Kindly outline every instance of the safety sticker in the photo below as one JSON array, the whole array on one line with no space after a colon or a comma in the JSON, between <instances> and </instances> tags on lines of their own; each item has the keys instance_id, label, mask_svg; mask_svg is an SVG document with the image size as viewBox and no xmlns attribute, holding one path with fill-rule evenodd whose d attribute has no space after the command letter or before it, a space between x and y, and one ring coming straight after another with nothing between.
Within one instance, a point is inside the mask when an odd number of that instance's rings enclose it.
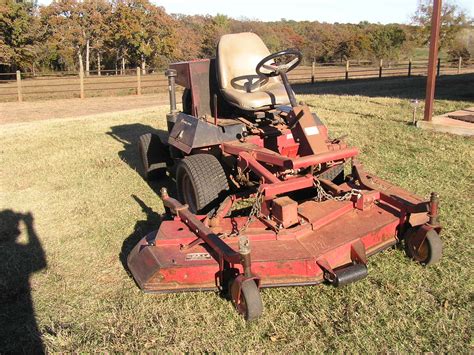
<instances>
[{"instance_id":1,"label":"safety sticker","mask_svg":"<svg viewBox=\"0 0 474 355\"><path fill-rule=\"evenodd\" d=\"M310 126L312 127L308 127L304 129L306 135L309 136L315 135L319 134L319 128L318 130L317 126Z\"/></svg>"},{"instance_id":2,"label":"safety sticker","mask_svg":"<svg viewBox=\"0 0 474 355\"><path fill-rule=\"evenodd\" d=\"M211 259L211 255L208 253L188 253L190 254L186 254L185 260L188 261L194 261L205 260L209 260Z\"/></svg>"}]
</instances>

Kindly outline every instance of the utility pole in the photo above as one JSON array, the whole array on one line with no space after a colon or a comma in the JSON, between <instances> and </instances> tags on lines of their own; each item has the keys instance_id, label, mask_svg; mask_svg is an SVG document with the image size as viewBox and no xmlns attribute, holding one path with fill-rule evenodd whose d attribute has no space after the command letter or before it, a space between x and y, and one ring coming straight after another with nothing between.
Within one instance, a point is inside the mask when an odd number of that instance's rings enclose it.
<instances>
[{"instance_id":1,"label":"utility pole","mask_svg":"<svg viewBox=\"0 0 474 355\"><path fill-rule=\"evenodd\" d=\"M429 58L427 78L426 95L425 102L424 121L432 121L433 107L437 71L438 53L439 40L440 24L442 0L434 0L433 7L433 12L431 22L431 34L430 41Z\"/></svg>"}]
</instances>

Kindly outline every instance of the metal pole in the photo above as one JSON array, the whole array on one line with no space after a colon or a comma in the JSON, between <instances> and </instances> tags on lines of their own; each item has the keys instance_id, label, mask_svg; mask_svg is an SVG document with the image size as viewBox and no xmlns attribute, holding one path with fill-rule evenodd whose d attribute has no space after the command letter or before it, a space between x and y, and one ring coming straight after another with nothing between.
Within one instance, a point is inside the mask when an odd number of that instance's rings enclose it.
<instances>
[{"instance_id":1,"label":"metal pole","mask_svg":"<svg viewBox=\"0 0 474 355\"><path fill-rule=\"evenodd\" d=\"M165 73L168 79L168 86L170 105L170 112L166 115L168 132L171 132L177 119L178 113L176 101L176 83L177 71L174 69L168 69Z\"/></svg>"},{"instance_id":2,"label":"metal pole","mask_svg":"<svg viewBox=\"0 0 474 355\"><path fill-rule=\"evenodd\" d=\"M433 106L437 69L438 48L439 38L440 23L441 11L441 0L434 0L433 9L432 19L431 24L431 33L429 54L429 58L427 78L426 95L425 102L424 121L432 121Z\"/></svg>"},{"instance_id":3,"label":"metal pole","mask_svg":"<svg viewBox=\"0 0 474 355\"><path fill-rule=\"evenodd\" d=\"M174 69L169 69L165 71L165 75L167 76L168 80L168 86L170 105L170 113L177 113L176 94L175 80L177 76L177 71Z\"/></svg>"},{"instance_id":4,"label":"metal pole","mask_svg":"<svg viewBox=\"0 0 474 355\"><path fill-rule=\"evenodd\" d=\"M408 67L408 77L411 77L412 67L412 61L410 57Z\"/></svg>"},{"instance_id":5,"label":"metal pole","mask_svg":"<svg viewBox=\"0 0 474 355\"><path fill-rule=\"evenodd\" d=\"M313 59L312 63L311 74L311 83L314 84L315 80L315 62Z\"/></svg>"}]
</instances>

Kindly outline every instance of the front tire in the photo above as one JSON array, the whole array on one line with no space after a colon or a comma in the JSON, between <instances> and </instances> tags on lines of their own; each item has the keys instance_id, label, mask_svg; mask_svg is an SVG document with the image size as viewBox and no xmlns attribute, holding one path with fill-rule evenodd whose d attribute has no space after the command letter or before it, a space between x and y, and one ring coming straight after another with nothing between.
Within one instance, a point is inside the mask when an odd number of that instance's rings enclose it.
<instances>
[{"instance_id":1,"label":"front tire","mask_svg":"<svg viewBox=\"0 0 474 355\"><path fill-rule=\"evenodd\" d=\"M228 181L226 175L222 166L215 156L208 154L197 154L183 158L178 164L176 171L176 178L178 198L182 203L186 203L192 213L206 214L215 208L223 200L229 189Z\"/></svg>"}]
</instances>

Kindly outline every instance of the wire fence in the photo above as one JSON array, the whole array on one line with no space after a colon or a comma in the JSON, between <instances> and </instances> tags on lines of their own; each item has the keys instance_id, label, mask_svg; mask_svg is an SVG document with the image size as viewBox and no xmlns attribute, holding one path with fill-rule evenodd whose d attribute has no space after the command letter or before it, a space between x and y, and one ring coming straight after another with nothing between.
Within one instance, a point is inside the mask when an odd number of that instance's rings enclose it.
<instances>
[{"instance_id":1,"label":"wire fence","mask_svg":"<svg viewBox=\"0 0 474 355\"><path fill-rule=\"evenodd\" d=\"M0 73L0 102L13 101L56 99L63 98L80 98L102 96L138 95L167 92L168 83L163 71L152 68L143 69L139 68L121 70L100 70L72 72L36 73L22 73L18 71L14 73ZM377 63L369 61L353 61L326 63L313 63L309 66L300 66L288 74L291 83L313 83L320 81L347 80L369 78L404 77L424 76L427 72L428 64L427 60L393 62L384 62L382 60ZM474 73L474 65L463 63L460 58L456 63L438 60L437 67L437 76L444 75Z\"/></svg>"}]
</instances>

